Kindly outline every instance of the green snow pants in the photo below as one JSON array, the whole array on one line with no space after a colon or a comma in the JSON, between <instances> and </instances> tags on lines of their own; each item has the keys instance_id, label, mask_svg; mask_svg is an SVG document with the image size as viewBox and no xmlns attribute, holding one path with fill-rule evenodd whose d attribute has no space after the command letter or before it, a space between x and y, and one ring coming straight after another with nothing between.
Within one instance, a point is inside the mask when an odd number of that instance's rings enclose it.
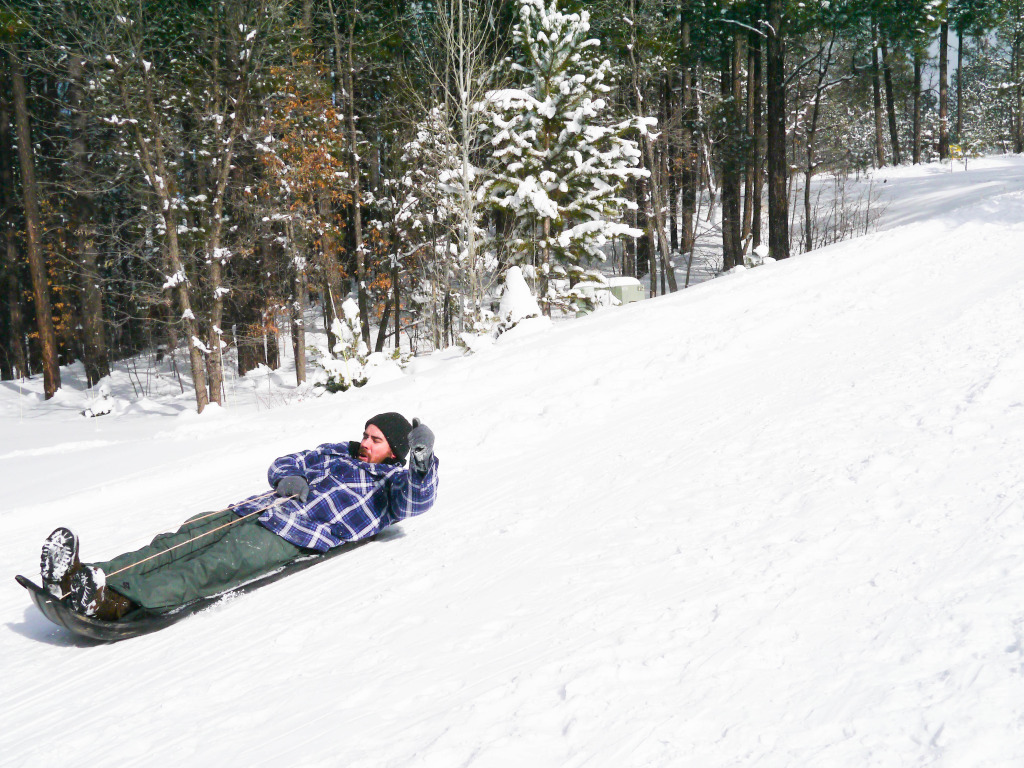
<instances>
[{"instance_id":1,"label":"green snow pants","mask_svg":"<svg viewBox=\"0 0 1024 768\"><path fill-rule=\"evenodd\" d=\"M287 563L308 551L294 545L260 525L254 516L244 520L230 510L208 516L198 515L185 522L176 532L160 534L148 545L134 552L126 553L105 562L96 563L108 576L107 587L148 609L166 611L198 598L208 597L241 584ZM141 563L120 573L115 572L135 563ZM166 551L180 544L176 550Z\"/></svg>"}]
</instances>

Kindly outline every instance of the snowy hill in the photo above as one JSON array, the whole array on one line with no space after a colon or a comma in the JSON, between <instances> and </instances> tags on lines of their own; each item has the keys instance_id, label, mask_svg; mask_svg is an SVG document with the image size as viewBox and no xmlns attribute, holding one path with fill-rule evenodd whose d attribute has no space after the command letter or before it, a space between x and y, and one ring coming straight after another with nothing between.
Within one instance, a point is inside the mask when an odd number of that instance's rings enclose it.
<instances>
[{"instance_id":1,"label":"snowy hill","mask_svg":"<svg viewBox=\"0 0 1024 768\"><path fill-rule=\"evenodd\" d=\"M124 414L85 420L75 408L43 403L8 381L0 394L0 485L5 492L0 549L10 574L0 587L2 690L0 765L343 765L351 768L575 766L1020 766L1024 755L1024 157L974 161L967 171L901 168L886 173L887 228L852 242L721 278L677 294L515 334L471 357L423 357L410 375L350 392L270 409L244 405L197 416L156 400ZM199 510L218 508L264 487L266 466L281 453L357 436L367 415L392 408L421 418L437 432L442 494L435 510L350 553L209 610L162 632L111 646L86 647L42 619L10 576L36 573L40 540L61 523L79 531L86 560L133 548Z\"/></svg>"}]
</instances>

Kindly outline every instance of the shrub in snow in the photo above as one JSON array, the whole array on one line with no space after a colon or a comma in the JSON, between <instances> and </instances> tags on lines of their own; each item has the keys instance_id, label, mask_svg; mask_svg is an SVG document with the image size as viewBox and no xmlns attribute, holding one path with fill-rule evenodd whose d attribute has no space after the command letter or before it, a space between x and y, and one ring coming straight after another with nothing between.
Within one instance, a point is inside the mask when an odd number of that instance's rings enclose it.
<instances>
[{"instance_id":1,"label":"shrub in snow","mask_svg":"<svg viewBox=\"0 0 1024 768\"><path fill-rule=\"evenodd\" d=\"M122 414L129 406L128 400L112 395L111 377L107 376L100 380L95 389L95 397L87 401L85 407L81 412L84 417L89 418L102 416L110 414ZM61 389L55 394L55 398L65 391Z\"/></svg>"},{"instance_id":2,"label":"shrub in snow","mask_svg":"<svg viewBox=\"0 0 1024 768\"><path fill-rule=\"evenodd\" d=\"M113 409L114 401L111 397L111 393L109 377L106 377L99 382L97 389L97 397L90 401L81 414L86 417L95 417L109 414Z\"/></svg>"},{"instance_id":3,"label":"shrub in snow","mask_svg":"<svg viewBox=\"0 0 1024 768\"><path fill-rule=\"evenodd\" d=\"M763 243L754 248L752 253L746 255L744 259L744 266L749 267L754 267L763 265L769 263L773 263L776 261L769 256L769 247Z\"/></svg>"},{"instance_id":4,"label":"shrub in snow","mask_svg":"<svg viewBox=\"0 0 1024 768\"><path fill-rule=\"evenodd\" d=\"M566 309L574 311L592 311L601 306L611 305L612 301L610 291L600 289L608 289L608 282L605 276L597 270L587 270L576 283L557 292L556 298L567 304Z\"/></svg>"},{"instance_id":5,"label":"shrub in snow","mask_svg":"<svg viewBox=\"0 0 1024 768\"><path fill-rule=\"evenodd\" d=\"M512 266L506 273L505 284L499 308L499 319L496 329L498 335L512 328L521 321L527 318L540 316L541 312L537 302L525 280L521 269L517 266Z\"/></svg>"},{"instance_id":6,"label":"shrub in snow","mask_svg":"<svg viewBox=\"0 0 1024 768\"><path fill-rule=\"evenodd\" d=\"M501 333L497 329L499 321L493 312L481 308L472 314L467 314L463 319L464 330L459 333L458 340L459 345L472 351L476 351L492 342L496 332Z\"/></svg>"},{"instance_id":7,"label":"shrub in snow","mask_svg":"<svg viewBox=\"0 0 1024 768\"><path fill-rule=\"evenodd\" d=\"M352 387L362 387L367 381L366 368L369 351L360 335L360 318L357 303L351 298L347 298L342 306L341 317L336 317L332 324L332 332L337 339L333 349L315 348L311 349L314 364L323 371L324 377L315 384L323 387L329 392L342 392Z\"/></svg>"}]
</instances>

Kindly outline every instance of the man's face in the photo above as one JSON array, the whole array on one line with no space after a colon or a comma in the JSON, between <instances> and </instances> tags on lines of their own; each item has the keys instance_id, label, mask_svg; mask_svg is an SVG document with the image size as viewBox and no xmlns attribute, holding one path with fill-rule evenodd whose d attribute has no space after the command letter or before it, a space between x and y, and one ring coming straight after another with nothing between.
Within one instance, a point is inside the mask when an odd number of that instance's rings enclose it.
<instances>
[{"instance_id":1,"label":"man's face","mask_svg":"<svg viewBox=\"0 0 1024 768\"><path fill-rule=\"evenodd\" d=\"M378 463L394 457L389 444L383 434L375 424L366 425L360 445L359 458L364 461L371 463Z\"/></svg>"}]
</instances>

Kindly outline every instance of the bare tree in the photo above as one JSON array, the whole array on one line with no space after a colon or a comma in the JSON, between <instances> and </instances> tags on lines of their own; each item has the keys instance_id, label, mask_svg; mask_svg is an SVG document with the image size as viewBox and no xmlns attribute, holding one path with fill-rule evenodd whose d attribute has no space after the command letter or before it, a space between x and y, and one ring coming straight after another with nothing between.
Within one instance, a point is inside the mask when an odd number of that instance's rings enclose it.
<instances>
[{"instance_id":1,"label":"bare tree","mask_svg":"<svg viewBox=\"0 0 1024 768\"><path fill-rule=\"evenodd\" d=\"M418 47L418 60L429 79L429 92L416 94L420 114L427 115L435 105L431 97L443 105L439 113L444 118L431 123L442 135L438 138L441 145L454 148L457 157L441 186L420 193L445 195L458 209L458 216L444 217L444 225L450 229L442 233L434 231L432 235L448 241L457 252L459 281L463 287L467 304L458 318L460 323L473 322L487 292L493 285L494 275L486 266L484 235L481 226L484 209L481 191L488 175L481 129L487 122L486 113L478 108L488 91L501 86L509 74L499 72L494 66L504 53L492 22L497 17L500 0L443 0L435 5L429 39L421 41ZM439 158L436 164L440 167L449 164ZM439 207L448 208L450 203L438 201ZM448 291L441 299L447 307Z\"/></svg>"},{"instance_id":2,"label":"bare tree","mask_svg":"<svg viewBox=\"0 0 1024 768\"><path fill-rule=\"evenodd\" d=\"M825 97L828 91L854 78L854 74L843 75L833 79L828 77L835 60L836 32L832 31L826 39L819 40L818 49L814 57L815 66L811 74L810 114L805 127L805 160L803 194L804 216L804 249L808 251L814 249L814 219L812 215L811 192L811 185L818 163L816 155L819 125L823 110Z\"/></svg>"},{"instance_id":3,"label":"bare tree","mask_svg":"<svg viewBox=\"0 0 1024 768\"><path fill-rule=\"evenodd\" d=\"M872 35L871 48L871 74L874 123L874 145L875 165L880 168L885 165L885 154L883 132L882 99L881 94L881 71L879 61L879 43L878 38L879 32L877 23L872 20L871 31Z\"/></svg>"},{"instance_id":4,"label":"bare tree","mask_svg":"<svg viewBox=\"0 0 1024 768\"><path fill-rule=\"evenodd\" d=\"M26 377L30 374L24 342L24 322L18 275L18 267L21 261L19 245L14 176L14 160L11 149L14 145L11 133L11 117L10 100L0 95L0 205L3 211L1 224L4 229L4 242L0 244L2 260L0 295L7 311L5 337L0 339L0 346L6 347L7 351L2 360L4 377Z\"/></svg>"},{"instance_id":5,"label":"bare tree","mask_svg":"<svg viewBox=\"0 0 1024 768\"><path fill-rule=\"evenodd\" d=\"M764 151L763 120L763 90L762 43L760 35L752 33L748 35L747 125L749 141L745 181L743 239L745 253L747 244L754 248L761 244L761 200L763 184L763 155Z\"/></svg>"},{"instance_id":6,"label":"bare tree","mask_svg":"<svg viewBox=\"0 0 1024 768\"><path fill-rule=\"evenodd\" d=\"M912 160L914 164L920 164L922 157L921 151L922 147L922 85L923 55L919 45L915 44L913 57L914 74L913 95L913 139Z\"/></svg>"},{"instance_id":7,"label":"bare tree","mask_svg":"<svg viewBox=\"0 0 1024 768\"><path fill-rule=\"evenodd\" d=\"M784 0L767 0L767 114L767 162L769 213L769 251L772 258L781 259L789 256L788 198L786 190L787 169L786 146L786 96L784 6Z\"/></svg>"},{"instance_id":8,"label":"bare tree","mask_svg":"<svg viewBox=\"0 0 1024 768\"><path fill-rule=\"evenodd\" d=\"M692 29L688 6L684 6L680 11L679 54L681 70L681 162L682 167L680 189L682 216L682 225L681 252L686 253L692 252L694 240L694 221L696 213L699 174L697 170L699 152L693 126L696 120L696 91L694 74L696 69L691 43L691 33Z\"/></svg>"},{"instance_id":9,"label":"bare tree","mask_svg":"<svg viewBox=\"0 0 1024 768\"><path fill-rule=\"evenodd\" d=\"M648 179L648 185L651 211L647 218L648 229L654 228L655 239L648 234L652 249L656 239L659 250L662 275L667 277L669 292L677 291L677 283L671 260L670 245L665 218L666 207L663 194L666 185L666 181L661 171L661 165L658 161L655 143L660 136L666 141L668 133L664 130L656 137L648 130L642 130L640 139L650 175ZM632 74L631 81L634 97L638 106L644 104L638 41L636 31L638 25L636 0L630 0L630 11L632 22L629 26L631 39L629 50ZM650 294L657 295L656 268L657 263L653 251L650 254Z\"/></svg>"},{"instance_id":10,"label":"bare tree","mask_svg":"<svg viewBox=\"0 0 1024 768\"><path fill-rule=\"evenodd\" d=\"M939 126L938 149L940 160L949 158L948 101L948 59L949 29L948 18L943 18L940 26L939 43Z\"/></svg>"},{"instance_id":11,"label":"bare tree","mask_svg":"<svg viewBox=\"0 0 1024 768\"><path fill-rule=\"evenodd\" d=\"M894 96L894 88L890 54L886 38L883 34L880 40L881 58L889 132L892 153L891 157L893 165L899 165L902 161L898 131L896 106Z\"/></svg>"},{"instance_id":12,"label":"bare tree","mask_svg":"<svg viewBox=\"0 0 1024 768\"><path fill-rule=\"evenodd\" d=\"M362 186L359 154L360 136L356 126L356 103L354 69L355 26L359 12L359 0L352 0L345 10L346 32L347 37L343 40L339 29L337 15L333 0L327 0L333 34L336 68L341 74L343 89L342 97L345 105L346 128L348 135L350 192L352 197L354 247L356 260L357 300L360 314L361 332L364 343L370 344L370 336L368 314L366 253L363 240L362 213Z\"/></svg>"},{"instance_id":13,"label":"bare tree","mask_svg":"<svg viewBox=\"0 0 1024 768\"><path fill-rule=\"evenodd\" d=\"M94 26L83 38L92 46L93 60L106 68L105 87L113 94L102 119L120 129L133 148L130 154L154 196L164 242L164 289L173 297L188 350L198 410L202 411L210 401L221 403L223 390L222 335L225 287L222 274L231 253L224 243L225 198L239 138L245 127L248 99L260 72L268 35L277 18L277 0L260 0L196 9L190 34L172 40L178 48L169 51L162 10L137 0L127 7L116 0L100 0L94 4L88 22ZM201 166L198 172L186 175L181 168L188 163ZM192 182L198 189L182 188ZM179 234L187 233L184 245Z\"/></svg>"},{"instance_id":14,"label":"bare tree","mask_svg":"<svg viewBox=\"0 0 1024 768\"><path fill-rule=\"evenodd\" d=\"M41 227L33 148L24 74L20 62L14 55L9 60L21 176L25 218L27 255L32 283L37 328L39 333L43 366L45 399L50 399L61 385L56 336L52 316L52 309L49 292L49 283L45 261L41 248Z\"/></svg>"},{"instance_id":15,"label":"bare tree","mask_svg":"<svg viewBox=\"0 0 1024 768\"><path fill-rule=\"evenodd\" d=\"M73 192L71 215L71 233L74 240L78 271L77 277L80 296L83 333L84 364L88 385L92 386L110 373L103 313L103 298L100 284L94 208L89 180L87 143L86 139L88 115L84 107L83 60L81 56L69 55L68 60L68 106L72 112L71 133L71 167L77 187Z\"/></svg>"}]
</instances>

